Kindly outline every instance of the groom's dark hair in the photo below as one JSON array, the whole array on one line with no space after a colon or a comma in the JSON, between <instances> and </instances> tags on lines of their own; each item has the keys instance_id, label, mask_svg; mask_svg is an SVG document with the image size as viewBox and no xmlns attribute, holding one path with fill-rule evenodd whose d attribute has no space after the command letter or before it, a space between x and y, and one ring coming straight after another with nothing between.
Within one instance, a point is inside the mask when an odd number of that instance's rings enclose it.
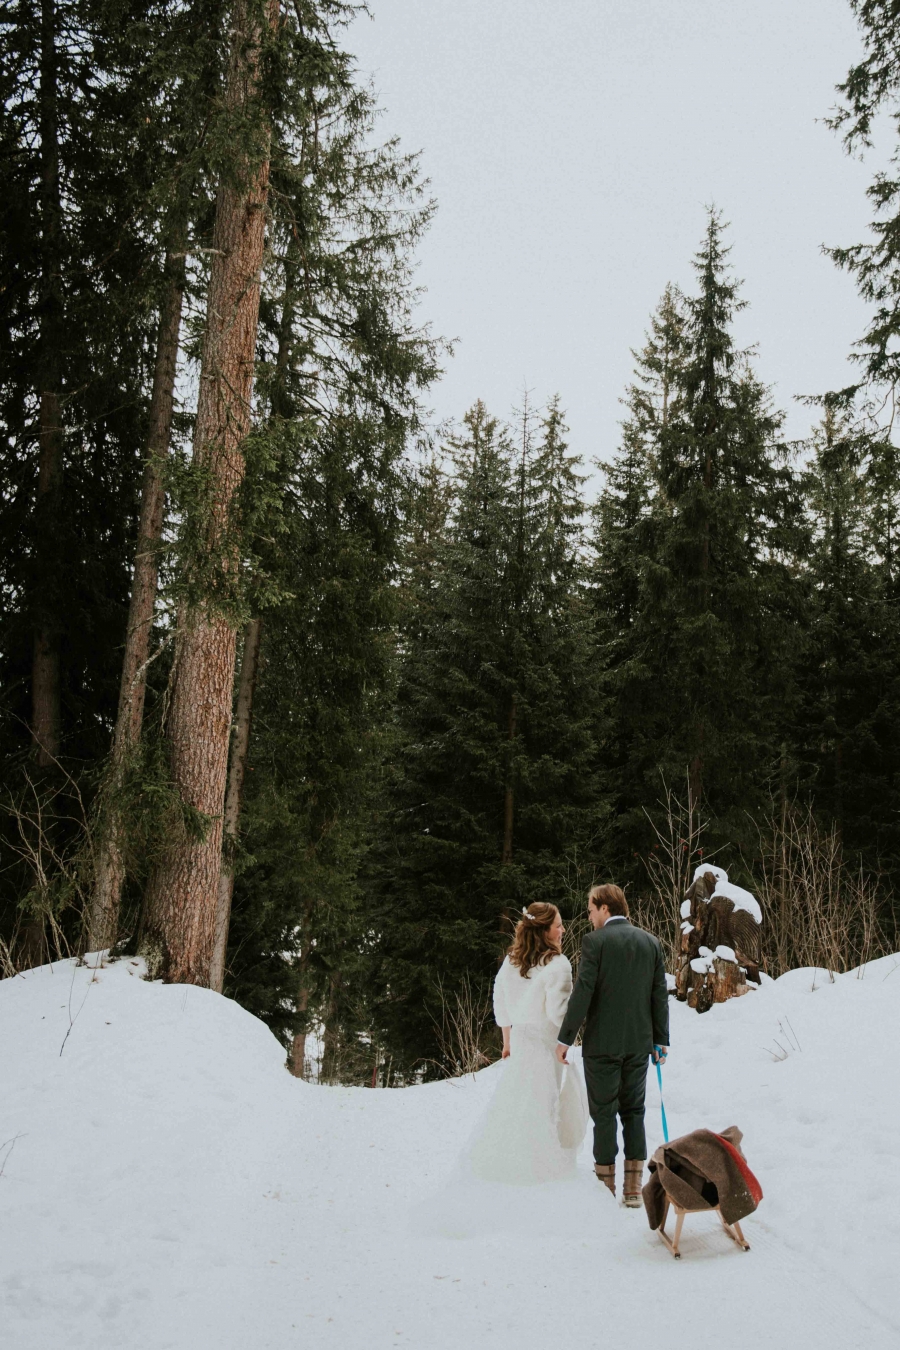
<instances>
[{"instance_id":1,"label":"groom's dark hair","mask_svg":"<svg viewBox=\"0 0 900 1350\"><path fill-rule=\"evenodd\" d=\"M589 894L589 898L594 907L599 909L605 905L611 916L618 916L629 917L629 907L623 891L620 887L611 884L593 886Z\"/></svg>"}]
</instances>

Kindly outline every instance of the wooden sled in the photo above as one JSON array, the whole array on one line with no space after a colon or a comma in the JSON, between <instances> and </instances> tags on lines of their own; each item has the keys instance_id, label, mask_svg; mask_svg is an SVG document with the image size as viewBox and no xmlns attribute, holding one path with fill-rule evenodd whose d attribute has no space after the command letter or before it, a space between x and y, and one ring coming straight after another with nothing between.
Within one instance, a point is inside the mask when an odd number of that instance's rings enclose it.
<instances>
[{"instance_id":1,"label":"wooden sled","mask_svg":"<svg viewBox=\"0 0 900 1350\"><path fill-rule=\"evenodd\" d=\"M659 1236L675 1258L680 1260L681 1254L679 1246L685 1215L689 1213L707 1213L711 1210L707 1207L687 1210L677 1205L667 1197L665 1204L662 1221L658 1229ZM730 1224L725 1220L720 1208L716 1207L715 1212L718 1213L726 1233L742 1251L749 1251L750 1247L743 1234L738 1222ZM674 1236L670 1238L665 1230L670 1204L676 1216Z\"/></svg>"}]
</instances>

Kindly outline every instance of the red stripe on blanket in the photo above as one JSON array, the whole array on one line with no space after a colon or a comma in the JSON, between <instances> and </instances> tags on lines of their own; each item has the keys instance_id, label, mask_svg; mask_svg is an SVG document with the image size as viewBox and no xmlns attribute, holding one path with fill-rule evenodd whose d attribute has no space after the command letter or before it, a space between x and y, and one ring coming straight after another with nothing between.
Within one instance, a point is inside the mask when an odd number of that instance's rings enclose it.
<instances>
[{"instance_id":1,"label":"red stripe on blanket","mask_svg":"<svg viewBox=\"0 0 900 1350\"><path fill-rule=\"evenodd\" d=\"M757 1206L763 1197L761 1184L752 1172L742 1154L726 1139L720 1135L716 1135L736 1164L745 1181L750 1195Z\"/></svg>"}]
</instances>

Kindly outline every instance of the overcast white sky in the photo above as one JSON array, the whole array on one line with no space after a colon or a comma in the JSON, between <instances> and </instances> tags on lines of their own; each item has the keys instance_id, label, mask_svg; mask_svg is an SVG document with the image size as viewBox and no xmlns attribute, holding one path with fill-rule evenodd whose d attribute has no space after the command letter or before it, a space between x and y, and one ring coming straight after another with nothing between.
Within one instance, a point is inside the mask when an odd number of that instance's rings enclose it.
<instances>
[{"instance_id":1,"label":"overcast white sky","mask_svg":"<svg viewBox=\"0 0 900 1350\"><path fill-rule=\"evenodd\" d=\"M862 49L847 0L370 0L373 18L355 21L348 42L381 97L383 134L398 134L406 149L419 149L440 209L421 250L422 317L459 345L431 399L437 418L458 417L480 396L496 415L506 416L527 384L540 402L558 390L568 413L572 445L589 461L610 455L617 445L622 393L650 314L669 279L691 287L690 259L704 231L704 204L716 202L731 223L732 261L751 307L739 319L738 340L759 345L758 370L788 414L788 434L805 435L811 416L793 396L838 387L852 378L846 355L864 328L865 312L850 279L821 254L820 245L862 241L870 214L864 193L872 168L849 158L822 121L835 101L834 87Z\"/></svg>"}]
</instances>

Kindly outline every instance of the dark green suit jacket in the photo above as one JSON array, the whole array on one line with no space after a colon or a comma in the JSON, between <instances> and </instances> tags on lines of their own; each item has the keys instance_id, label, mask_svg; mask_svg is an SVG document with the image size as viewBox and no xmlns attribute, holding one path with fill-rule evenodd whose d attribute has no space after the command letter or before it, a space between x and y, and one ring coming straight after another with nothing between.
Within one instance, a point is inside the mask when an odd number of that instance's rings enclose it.
<instances>
[{"instance_id":1,"label":"dark green suit jacket","mask_svg":"<svg viewBox=\"0 0 900 1350\"><path fill-rule=\"evenodd\" d=\"M669 1044L668 997L662 948L657 938L623 919L615 919L588 935L583 941L577 978L559 1034L559 1041L568 1045L573 1043L582 1024L586 1022L582 1048L585 1055L631 1056L651 1053L654 1044Z\"/></svg>"}]
</instances>

